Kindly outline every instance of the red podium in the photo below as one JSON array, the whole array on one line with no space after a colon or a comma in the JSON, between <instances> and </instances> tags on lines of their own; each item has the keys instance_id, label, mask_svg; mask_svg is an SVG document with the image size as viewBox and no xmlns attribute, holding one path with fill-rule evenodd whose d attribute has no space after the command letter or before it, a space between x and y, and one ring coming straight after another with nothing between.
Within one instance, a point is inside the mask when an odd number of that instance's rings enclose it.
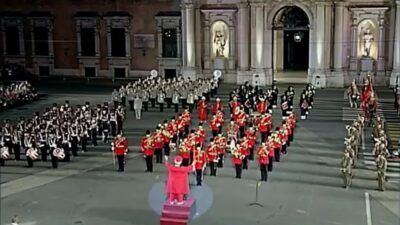
<instances>
[{"instance_id":1,"label":"red podium","mask_svg":"<svg viewBox=\"0 0 400 225\"><path fill-rule=\"evenodd\" d=\"M164 202L163 207L162 213L160 221L160 225L187 225L189 222L190 218L194 215L195 209L195 199L193 198L188 198L183 205L171 205L168 201Z\"/></svg>"}]
</instances>

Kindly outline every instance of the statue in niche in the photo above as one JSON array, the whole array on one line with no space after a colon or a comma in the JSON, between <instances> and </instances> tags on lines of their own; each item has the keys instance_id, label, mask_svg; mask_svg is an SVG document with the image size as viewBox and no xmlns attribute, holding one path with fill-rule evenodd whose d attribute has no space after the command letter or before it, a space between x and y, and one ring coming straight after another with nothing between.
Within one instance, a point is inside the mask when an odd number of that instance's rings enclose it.
<instances>
[{"instance_id":1,"label":"statue in niche","mask_svg":"<svg viewBox=\"0 0 400 225\"><path fill-rule=\"evenodd\" d=\"M215 32L214 43L216 46L216 56L219 57L224 57L224 51L226 42L226 38L222 31L220 30L216 30Z\"/></svg>"},{"instance_id":2,"label":"statue in niche","mask_svg":"<svg viewBox=\"0 0 400 225\"><path fill-rule=\"evenodd\" d=\"M364 34L362 39L363 39L364 48L364 52L363 56L366 57L370 57L372 43L374 40L374 38L369 28L368 28Z\"/></svg>"}]
</instances>

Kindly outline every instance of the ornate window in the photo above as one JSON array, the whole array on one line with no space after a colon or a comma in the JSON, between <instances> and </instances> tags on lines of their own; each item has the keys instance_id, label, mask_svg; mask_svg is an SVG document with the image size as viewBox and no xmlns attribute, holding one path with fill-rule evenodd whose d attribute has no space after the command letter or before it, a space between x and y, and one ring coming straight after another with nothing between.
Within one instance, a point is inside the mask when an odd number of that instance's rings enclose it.
<instances>
[{"instance_id":1,"label":"ornate window","mask_svg":"<svg viewBox=\"0 0 400 225\"><path fill-rule=\"evenodd\" d=\"M19 13L9 12L11 13L3 13L0 15L1 23L1 30L3 42L3 54L7 56L24 56L25 54L24 40L23 31L24 27L23 22L23 15Z\"/></svg>"}]
</instances>

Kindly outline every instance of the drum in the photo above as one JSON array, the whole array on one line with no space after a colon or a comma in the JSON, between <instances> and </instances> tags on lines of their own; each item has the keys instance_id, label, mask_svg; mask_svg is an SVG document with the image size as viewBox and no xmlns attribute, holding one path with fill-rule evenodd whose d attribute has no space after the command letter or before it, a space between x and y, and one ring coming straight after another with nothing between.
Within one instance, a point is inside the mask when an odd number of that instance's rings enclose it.
<instances>
[{"instance_id":1,"label":"drum","mask_svg":"<svg viewBox=\"0 0 400 225\"><path fill-rule=\"evenodd\" d=\"M63 148L56 148L55 150L54 148L53 155L53 156L57 157L60 161L61 160L65 158L65 153Z\"/></svg>"},{"instance_id":2,"label":"drum","mask_svg":"<svg viewBox=\"0 0 400 225\"><path fill-rule=\"evenodd\" d=\"M34 148L33 148L29 148L26 153L26 156L32 159L33 160L39 159L37 158L39 157L38 150Z\"/></svg>"},{"instance_id":3,"label":"drum","mask_svg":"<svg viewBox=\"0 0 400 225\"><path fill-rule=\"evenodd\" d=\"M0 157L3 159L8 159L10 156L9 152L8 147L3 147L0 149L1 153Z\"/></svg>"}]
</instances>

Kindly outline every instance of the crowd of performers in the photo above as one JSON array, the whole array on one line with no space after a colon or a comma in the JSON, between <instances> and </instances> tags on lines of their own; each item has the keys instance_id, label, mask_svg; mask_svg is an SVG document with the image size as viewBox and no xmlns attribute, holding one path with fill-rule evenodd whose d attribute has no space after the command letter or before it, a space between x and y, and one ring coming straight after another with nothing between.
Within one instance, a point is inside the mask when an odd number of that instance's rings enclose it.
<instances>
[{"instance_id":1,"label":"crowd of performers","mask_svg":"<svg viewBox=\"0 0 400 225\"><path fill-rule=\"evenodd\" d=\"M218 80L212 79L197 79L195 80L185 79L181 76L170 79L164 79L161 77L152 77L150 76L144 79L140 79L135 82L131 82L126 85L121 86L119 89L114 89L111 97L114 104L122 104L124 107L128 101L129 105L129 109L136 112L136 119L141 119L141 110L148 111L149 107L154 108L158 106L160 112L164 112L164 107L174 108L175 112L178 112L180 104L182 109L188 108L191 113L202 96L206 97L207 101L217 93L218 84Z\"/></svg>"},{"instance_id":2,"label":"crowd of performers","mask_svg":"<svg viewBox=\"0 0 400 225\"><path fill-rule=\"evenodd\" d=\"M12 83L6 86L0 86L0 110L6 109L11 107L13 106L20 105L26 103L31 102L37 99L38 95L36 91L29 82L25 81L21 82L18 82Z\"/></svg>"},{"instance_id":3,"label":"crowd of performers","mask_svg":"<svg viewBox=\"0 0 400 225\"><path fill-rule=\"evenodd\" d=\"M246 84L231 92L229 104L230 112L230 120L225 129L223 127L226 117L223 104L220 98L216 98L214 103L210 103L204 95L197 103L197 113L199 124L195 129L190 129L192 118L189 108L185 109L178 117L174 117L158 125L155 131L148 130L141 140L140 147L146 161L146 172L153 172L153 157L156 156L156 163L163 163L163 153L167 160L172 152L182 158L182 166L187 166L194 162L197 185L202 185L203 175L207 165L210 169L210 176L217 176L217 168L223 168L229 154L236 171L236 178L241 178L242 170L248 170L248 161L257 160L259 165L262 181L267 181L268 171L273 171L273 162L280 162L282 154L287 154L290 145L294 138L294 130L296 126L296 119L293 109L294 89L290 86L281 97L281 106L287 104L288 108L282 107L283 122L274 128L272 121L272 110L277 107L279 90L275 86L265 91L250 85ZM307 101L308 106L313 106L313 96L315 91L311 85L307 85L303 100ZM206 124L210 127L212 136L207 143L205 128ZM212 114L211 119L208 115L209 110Z\"/></svg>"},{"instance_id":4,"label":"crowd of performers","mask_svg":"<svg viewBox=\"0 0 400 225\"><path fill-rule=\"evenodd\" d=\"M46 108L42 114L35 112L33 118L28 120L22 117L18 123L12 125L9 120L4 121L1 129L0 142L1 155L0 160L1 166L4 166L6 161L11 159L14 154L14 159L18 161L22 159L21 154L26 155L28 167L33 167L35 160L47 161L49 158L53 168L57 168L59 161L69 162L72 156L77 158L79 150L86 152L88 143L97 146L98 137L101 137L102 141L108 143L111 135L113 137L122 132L125 115L125 110L120 104L114 109L109 108L108 103L92 107L88 101L85 105L72 107L67 100L64 104L60 105L54 104L50 107Z\"/></svg>"},{"instance_id":5,"label":"crowd of performers","mask_svg":"<svg viewBox=\"0 0 400 225\"><path fill-rule=\"evenodd\" d=\"M398 158L398 151L394 150L390 152L388 146L388 140L385 131L384 122L381 117L375 114L377 103L376 99L374 97L374 92L370 77L364 82L364 87L361 96L361 105L363 112L355 119L351 125L346 126L347 136L345 139L345 149L341 164L341 170L343 174L344 183L343 187L346 188L350 187L353 176L353 169L357 162L362 132L363 132L365 123L368 122L368 126L372 126L372 132L371 136L375 145L372 150L372 153L375 157L377 171L378 189L383 192L386 189L384 185L387 180L386 174L387 166L387 159L390 157ZM349 99L351 107L357 107L355 102L351 100L359 97L353 97L354 90L358 89L353 81L352 85L348 88Z\"/></svg>"}]
</instances>

